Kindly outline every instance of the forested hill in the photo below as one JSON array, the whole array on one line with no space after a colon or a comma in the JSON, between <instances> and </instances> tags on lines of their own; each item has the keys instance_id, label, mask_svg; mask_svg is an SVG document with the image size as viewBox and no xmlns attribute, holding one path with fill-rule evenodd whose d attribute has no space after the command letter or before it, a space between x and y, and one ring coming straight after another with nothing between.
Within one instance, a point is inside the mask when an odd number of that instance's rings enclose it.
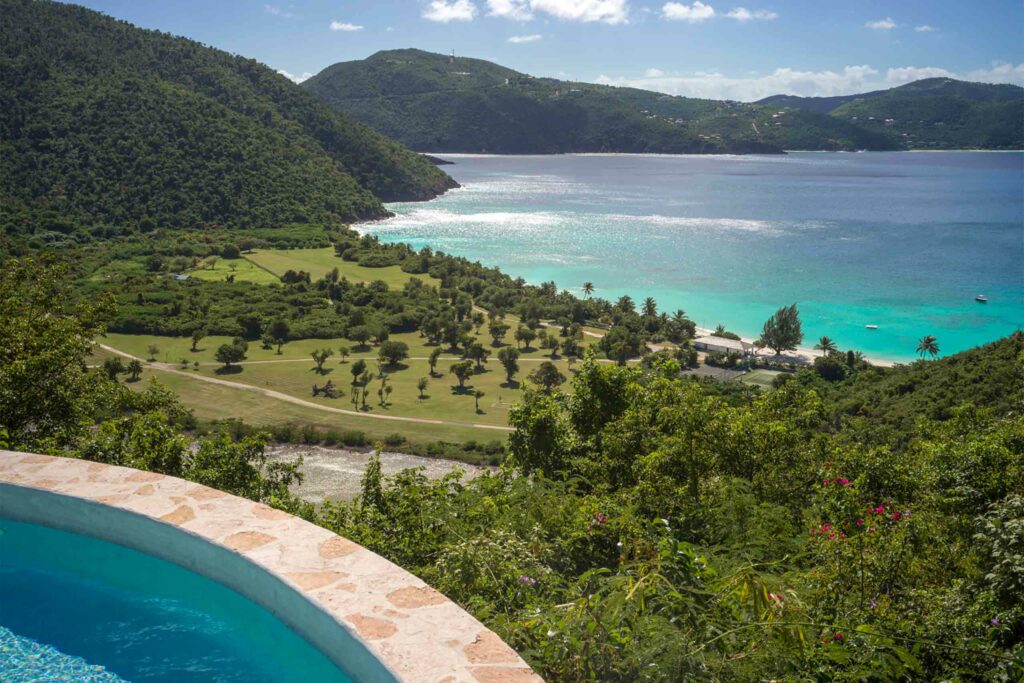
<instances>
[{"instance_id":1,"label":"forested hill","mask_svg":"<svg viewBox=\"0 0 1024 683\"><path fill-rule=\"evenodd\" d=\"M264 65L175 36L142 29L77 6L30 0L0 0L0 227L3 231L70 232L81 227L122 227L126 226L199 227L206 225L267 227L290 222L343 222L385 214L381 201L432 198L455 183L427 160L331 108Z\"/></svg>"},{"instance_id":2,"label":"forested hill","mask_svg":"<svg viewBox=\"0 0 1024 683\"><path fill-rule=\"evenodd\" d=\"M974 83L945 78L931 78L917 81L891 89L846 96L828 97L803 97L779 95L760 100L759 104L830 114L834 118L886 136L912 149L954 149L959 148L1024 149L1024 88L1015 85Z\"/></svg>"},{"instance_id":3,"label":"forested hill","mask_svg":"<svg viewBox=\"0 0 1024 683\"><path fill-rule=\"evenodd\" d=\"M851 150L899 148L891 139L826 115L796 112L786 117L774 117L771 107L677 97L641 90L533 77L486 61L406 49L379 52L366 59L335 64L303 83L303 87L338 108L418 151L520 153L608 152L707 153L777 153L785 149Z\"/></svg>"}]
</instances>

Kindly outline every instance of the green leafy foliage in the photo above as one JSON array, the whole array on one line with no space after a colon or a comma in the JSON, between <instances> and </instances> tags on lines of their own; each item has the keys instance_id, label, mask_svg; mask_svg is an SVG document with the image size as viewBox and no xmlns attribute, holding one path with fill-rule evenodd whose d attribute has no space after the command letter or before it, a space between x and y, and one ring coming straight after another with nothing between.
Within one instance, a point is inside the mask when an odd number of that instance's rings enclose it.
<instances>
[{"instance_id":1,"label":"green leafy foliage","mask_svg":"<svg viewBox=\"0 0 1024 683\"><path fill-rule=\"evenodd\" d=\"M430 198L455 184L428 161L331 109L266 66L185 39L140 29L74 5L26 0L2 0L0 38L0 151L5 161L0 178L0 223L5 231L65 235L82 227L121 226L147 232L156 227L232 226L266 228L296 222L335 223L386 215L380 201Z\"/></svg>"},{"instance_id":2,"label":"green leafy foliage","mask_svg":"<svg viewBox=\"0 0 1024 683\"><path fill-rule=\"evenodd\" d=\"M891 149L897 146L886 136L868 132L855 125L826 115L800 112L783 123L773 118L769 107L671 96L649 91L533 77L483 60L437 54L412 49L381 51L364 60L334 64L303 83L303 87L334 106L414 149L430 151L519 153L610 152L707 153L779 153L784 149Z\"/></svg>"}]
</instances>

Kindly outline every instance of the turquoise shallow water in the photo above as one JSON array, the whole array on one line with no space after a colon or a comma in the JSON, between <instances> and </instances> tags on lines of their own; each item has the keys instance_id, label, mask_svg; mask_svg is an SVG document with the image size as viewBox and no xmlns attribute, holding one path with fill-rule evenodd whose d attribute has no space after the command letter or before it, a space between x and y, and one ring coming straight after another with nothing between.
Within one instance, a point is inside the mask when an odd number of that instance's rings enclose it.
<instances>
[{"instance_id":1,"label":"turquoise shallow water","mask_svg":"<svg viewBox=\"0 0 1024 683\"><path fill-rule=\"evenodd\" d=\"M428 203L392 203L396 218L359 227L386 240L426 246L474 259L535 283L551 280L576 293L584 281L594 282L599 296L612 299L627 293L638 301L653 295L663 310L683 309L702 327L725 326L752 338L776 307L796 302L801 310L807 346L823 334L878 359L909 360L921 335L936 335L944 355L1003 337L1024 326L1024 154L962 153L795 153L782 157L637 156L621 155L513 156L448 156L457 164L443 168L464 186ZM973 301L980 292L990 297L987 305Z\"/></svg>"},{"instance_id":2,"label":"turquoise shallow water","mask_svg":"<svg viewBox=\"0 0 1024 683\"><path fill-rule=\"evenodd\" d=\"M0 681L12 683L47 682L142 683L262 683L295 682L352 683L328 659L261 607L220 584L152 556L98 540L35 525L0 519Z\"/></svg>"}]
</instances>

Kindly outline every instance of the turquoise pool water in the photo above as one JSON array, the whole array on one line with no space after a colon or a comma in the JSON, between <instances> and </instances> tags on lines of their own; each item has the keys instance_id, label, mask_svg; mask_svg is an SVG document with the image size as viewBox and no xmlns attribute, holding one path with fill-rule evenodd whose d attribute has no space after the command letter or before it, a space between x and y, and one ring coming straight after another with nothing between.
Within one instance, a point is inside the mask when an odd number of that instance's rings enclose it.
<instances>
[{"instance_id":1,"label":"turquoise pool water","mask_svg":"<svg viewBox=\"0 0 1024 683\"><path fill-rule=\"evenodd\" d=\"M224 586L158 558L95 539L40 526L0 519L0 681L7 683L48 682L132 683L295 682L352 683L350 678L323 655L266 610Z\"/></svg>"},{"instance_id":2,"label":"turquoise pool water","mask_svg":"<svg viewBox=\"0 0 1024 683\"><path fill-rule=\"evenodd\" d=\"M593 282L598 296L613 300L626 293L638 302L651 295L663 310L684 309L700 326L712 328L719 323L746 336L757 336L765 319L778 307L796 302L801 310L807 347L823 334L878 359L911 360L920 336L935 335L944 355L1006 336L1024 325L1024 153L795 153L784 156L450 156L456 165L442 167L464 186L431 202L391 204L396 218L358 227L383 239L430 247L492 265L535 284L550 280L578 294L583 282ZM974 302L979 292L988 295L988 305Z\"/></svg>"}]
</instances>

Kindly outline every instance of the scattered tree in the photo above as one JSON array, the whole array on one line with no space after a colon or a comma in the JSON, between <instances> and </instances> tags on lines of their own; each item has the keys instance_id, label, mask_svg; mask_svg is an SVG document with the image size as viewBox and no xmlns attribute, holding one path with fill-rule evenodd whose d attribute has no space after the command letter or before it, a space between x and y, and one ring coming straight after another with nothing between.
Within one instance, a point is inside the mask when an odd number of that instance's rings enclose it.
<instances>
[{"instance_id":1,"label":"scattered tree","mask_svg":"<svg viewBox=\"0 0 1024 683\"><path fill-rule=\"evenodd\" d=\"M490 355L490 351L485 348L481 343L473 343L466 349L466 356L476 362L477 371L483 371L483 363L485 363Z\"/></svg>"},{"instance_id":2,"label":"scattered tree","mask_svg":"<svg viewBox=\"0 0 1024 683\"><path fill-rule=\"evenodd\" d=\"M131 381L138 381L139 378L143 370L143 364L137 359L132 359L128 364L127 368Z\"/></svg>"},{"instance_id":3,"label":"scattered tree","mask_svg":"<svg viewBox=\"0 0 1024 683\"><path fill-rule=\"evenodd\" d=\"M474 374L474 363L470 360L463 360L453 364L450 369L450 373L455 375L458 380L460 390L465 390L465 381Z\"/></svg>"},{"instance_id":4,"label":"scattered tree","mask_svg":"<svg viewBox=\"0 0 1024 683\"><path fill-rule=\"evenodd\" d=\"M428 386L429 382L426 377L423 377L418 380L417 384L417 388L419 392L419 398L421 399L425 398L425 392Z\"/></svg>"},{"instance_id":5,"label":"scattered tree","mask_svg":"<svg viewBox=\"0 0 1024 683\"><path fill-rule=\"evenodd\" d=\"M774 349L776 356L787 350L795 350L803 339L802 327L796 304L778 309L764 324L760 340L769 348Z\"/></svg>"},{"instance_id":6,"label":"scattered tree","mask_svg":"<svg viewBox=\"0 0 1024 683\"><path fill-rule=\"evenodd\" d=\"M439 360L442 354L442 349L439 347L433 349L428 359L428 362L431 376L436 376L436 367Z\"/></svg>"},{"instance_id":7,"label":"scattered tree","mask_svg":"<svg viewBox=\"0 0 1024 683\"><path fill-rule=\"evenodd\" d=\"M150 344L147 348L147 352L148 356L147 360L150 362L156 361L156 357L159 353L159 347L154 344Z\"/></svg>"},{"instance_id":8,"label":"scattered tree","mask_svg":"<svg viewBox=\"0 0 1024 683\"><path fill-rule=\"evenodd\" d=\"M530 381L540 386L546 393L550 393L557 387L565 382L566 378L551 361L544 361L529 376Z\"/></svg>"},{"instance_id":9,"label":"scattered tree","mask_svg":"<svg viewBox=\"0 0 1024 683\"><path fill-rule=\"evenodd\" d=\"M380 345L378 353L378 358L387 365L392 366L396 365L408 357L409 353L408 345L404 342L398 341L387 341Z\"/></svg>"},{"instance_id":10,"label":"scattered tree","mask_svg":"<svg viewBox=\"0 0 1024 683\"><path fill-rule=\"evenodd\" d=\"M348 346L343 345L338 348L338 353L341 358L341 362L345 363L347 358L350 354L350 350Z\"/></svg>"},{"instance_id":11,"label":"scattered tree","mask_svg":"<svg viewBox=\"0 0 1024 683\"><path fill-rule=\"evenodd\" d=\"M359 381L359 377L366 371L366 362L362 359L356 359L350 367L350 371L353 377L353 384L355 384Z\"/></svg>"},{"instance_id":12,"label":"scattered tree","mask_svg":"<svg viewBox=\"0 0 1024 683\"><path fill-rule=\"evenodd\" d=\"M120 356L110 356L103 361L103 369L110 380L116 380L118 375L126 371Z\"/></svg>"},{"instance_id":13,"label":"scattered tree","mask_svg":"<svg viewBox=\"0 0 1024 683\"><path fill-rule=\"evenodd\" d=\"M327 347L312 351L311 356L316 365L316 369L319 374L324 374L323 366L328 359L333 355L333 351Z\"/></svg>"},{"instance_id":14,"label":"scattered tree","mask_svg":"<svg viewBox=\"0 0 1024 683\"><path fill-rule=\"evenodd\" d=\"M232 364L244 361L246 357L246 347L236 342L237 343L223 344L216 350L215 359L219 362L223 363L226 369L230 368Z\"/></svg>"},{"instance_id":15,"label":"scattered tree","mask_svg":"<svg viewBox=\"0 0 1024 683\"><path fill-rule=\"evenodd\" d=\"M822 336L814 347L814 349L822 351L823 356L838 351L838 347L835 341L827 336Z\"/></svg>"},{"instance_id":16,"label":"scattered tree","mask_svg":"<svg viewBox=\"0 0 1024 683\"><path fill-rule=\"evenodd\" d=\"M937 338L931 335L927 335L920 339L916 351L923 359L926 354L934 358L938 356L939 352L939 347L937 342Z\"/></svg>"},{"instance_id":17,"label":"scattered tree","mask_svg":"<svg viewBox=\"0 0 1024 683\"><path fill-rule=\"evenodd\" d=\"M199 351L197 347L199 342L206 336L206 332L202 329L197 329L192 332L191 337L191 351L195 352Z\"/></svg>"},{"instance_id":18,"label":"scattered tree","mask_svg":"<svg viewBox=\"0 0 1024 683\"><path fill-rule=\"evenodd\" d=\"M519 352L515 347L507 346L499 350L497 356L505 371L509 383L513 382L513 377L519 370L518 360L520 356Z\"/></svg>"},{"instance_id":19,"label":"scattered tree","mask_svg":"<svg viewBox=\"0 0 1024 683\"><path fill-rule=\"evenodd\" d=\"M482 412L480 408L479 400L485 396L485 392L477 388L473 393L475 401L475 411L478 415Z\"/></svg>"}]
</instances>

